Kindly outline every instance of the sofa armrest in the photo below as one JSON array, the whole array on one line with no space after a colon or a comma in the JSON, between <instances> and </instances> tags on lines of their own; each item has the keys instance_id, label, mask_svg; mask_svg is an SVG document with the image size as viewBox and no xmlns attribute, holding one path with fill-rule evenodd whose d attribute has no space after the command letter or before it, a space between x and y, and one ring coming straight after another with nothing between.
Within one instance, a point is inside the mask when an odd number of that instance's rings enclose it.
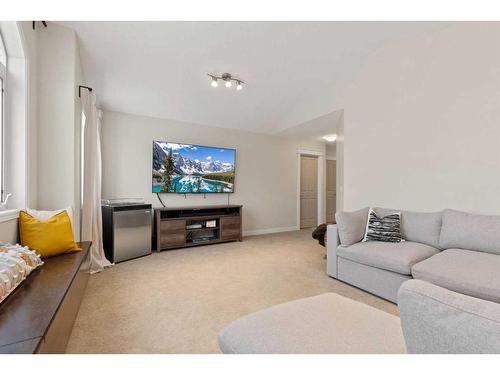
<instances>
[{"instance_id":1,"label":"sofa armrest","mask_svg":"<svg viewBox=\"0 0 500 375\"><path fill-rule=\"evenodd\" d=\"M340 243L338 232L337 224L327 225L327 274L332 277L337 278L337 248Z\"/></svg>"},{"instance_id":2,"label":"sofa armrest","mask_svg":"<svg viewBox=\"0 0 500 375\"><path fill-rule=\"evenodd\" d=\"M421 354L440 353L500 353L500 304L460 294L421 280L411 280L402 284L398 293L398 302L403 332L408 352Z\"/></svg>"}]
</instances>

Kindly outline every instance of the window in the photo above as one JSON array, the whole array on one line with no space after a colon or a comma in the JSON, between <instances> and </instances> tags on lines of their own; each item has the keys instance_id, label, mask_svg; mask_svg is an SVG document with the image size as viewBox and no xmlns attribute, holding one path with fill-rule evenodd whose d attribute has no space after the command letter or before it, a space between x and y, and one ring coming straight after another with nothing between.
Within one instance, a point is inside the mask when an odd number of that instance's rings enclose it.
<instances>
[{"instance_id":1,"label":"window","mask_svg":"<svg viewBox=\"0 0 500 375\"><path fill-rule=\"evenodd\" d=\"M4 196L4 111L4 103L6 72L6 52L1 34L0 35L0 192L1 190L0 198L3 202Z\"/></svg>"}]
</instances>

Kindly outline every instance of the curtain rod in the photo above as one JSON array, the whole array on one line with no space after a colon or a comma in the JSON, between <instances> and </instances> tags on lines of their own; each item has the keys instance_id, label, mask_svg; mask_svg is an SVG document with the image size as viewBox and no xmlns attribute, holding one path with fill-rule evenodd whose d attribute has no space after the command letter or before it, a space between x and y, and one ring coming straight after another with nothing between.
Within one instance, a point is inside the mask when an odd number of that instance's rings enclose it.
<instances>
[{"instance_id":1,"label":"curtain rod","mask_svg":"<svg viewBox=\"0 0 500 375\"><path fill-rule=\"evenodd\" d=\"M34 31L35 29L35 27L36 21L32 21L32 27ZM47 27L47 25L46 21L41 21L44 27Z\"/></svg>"},{"instance_id":2,"label":"curtain rod","mask_svg":"<svg viewBox=\"0 0 500 375\"><path fill-rule=\"evenodd\" d=\"M79 97L81 97L81 89L83 88L89 90L89 92L92 92L93 89L92 88L87 86L79 85Z\"/></svg>"}]
</instances>

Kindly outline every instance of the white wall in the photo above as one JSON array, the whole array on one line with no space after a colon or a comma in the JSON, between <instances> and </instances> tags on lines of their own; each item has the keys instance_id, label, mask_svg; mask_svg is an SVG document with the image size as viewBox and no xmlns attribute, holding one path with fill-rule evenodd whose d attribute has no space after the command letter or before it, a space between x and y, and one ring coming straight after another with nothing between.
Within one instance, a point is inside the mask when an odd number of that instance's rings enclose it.
<instances>
[{"instance_id":1,"label":"white wall","mask_svg":"<svg viewBox=\"0 0 500 375\"><path fill-rule=\"evenodd\" d=\"M500 23L454 23L436 33L418 37L381 49L371 56L351 82L343 87L338 87L333 102L344 111L344 127L345 135L344 162L345 208L349 210L371 205L423 210L438 210L448 207L474 212L500 214Z\"/></svg>"},{"instance_id":2,"label":"white wall","mask_svg":"<svg viewBox=\"0 0 500 375\"><path fill-rule=\"evenodd\" d=\"M73 98L74 130L73 139L74 145L73 149L74 161L73 171L74 185L74 202L72 205L74 209L74 228L77 241L80 239L81 211L81 203L82 191L81 187L82 183L81 178L82 171L81 170L81 147L82 139L81 135L82 125L81 121L82 117L81 99L78 95L78 89L79 85L85 85L85 80L80 55L80 49L78 43L76 43L74 54L75 63L74 68L74 87Z\"/></svg>"},{"instance_id":3,"label":"white wall","mask_svg":"<svg viewBox=\"0 0 500 375\"><path fill-rule=\"evenodd\" d=\"M319 142L302 142L296 139L185 123L108 111L104 111L103 119L102 140L103 162L103 198L142 198L156 207L161 206L155 194L151 194L152 140L159 140L236 148L237 152L235 193L230 195L230 203L244 205L243 226L246 234L296 229L297 159L297 150L302 148L324 152L324 144ZM183 195L165 194L161 196L168 206L211 204L227 204L227 195L207 195L205 200L202 195L188 195L186 200Z\"/></svg>"},{"instance_id":4,"label":"white wall","mask_svg":"<svg viewBox=\"0 0 500 375\"><path fill-rule=\"evenodd\" d=\"M26 180L27 188L27 197L26 206L31 207L37 207L38 183L37 165L38 151L38 90L37 86L38 78L37 72L38 66L38 31L32 31L32 22L28 21L17 22L21 30L24 42L25 57L27 70L28 110L28 128L26 136L27 154L27 176Z\"/></svg>"},{"instance_id":5,"label":"white wall","mask_svg":"<svg viewBox=\"0 0 500 375\"><path fill-rule=\"evenodd\" d=\"M78 100L77 96L81 73L76 35L72 30L49 22L47 28L39 30L38 35L38 132L38 185L37 206L41 209L55 209L70 205L78 209L80 200L78 183L79 179L78 159L79 151L77 147L80 133L76 118L79 111L77 106Z\"/></svg>"},{"instance_id":6,"label":"white wall","mask_svg":"<svg viewBox=\"0 0 500 375\"><path fill-rule=\"evenodd\" d=\"M0 23L2 30L8 34L11 47L19 43L15 50L11 49L9 56L9 66L10 70L8 100L9 110L6 131L6 190L13 193L13 198L9 202L9 208L21 209L27 207L46 209L53 209L72 205L76 210L74 230L77 240L79 236L80 180L79 164L80 122L80 102L77 96L78 85L82 83L83 79L78 46L75 33L70 29L51 23L44 29L40 24L34 31L30 21ZM17 219L13 219L0 224L0 240L16 241L17 235ZM13 43L14 36L20 40Z\"/></svg>"},{"instance_id":7,"label":"white wall","mask_svg":"<svg viewBox=\"0 0 500 375\"><path fill-rule=\"evenodd\" d=\"M344 146L345 142L344 131L344 114L342 110L338 123L335 144L336 152L336 211L338 212L344 210L344 201L345 203L344 194L345 185L344 178L344 168L345 164L344 157Z\"/></svg>"},{"instance_id":8,"label":"white wall","mask_svg":"<svg viewBox=\"0 0 500 375\"><path fill-rule=\"evenodd\" d=\"M72 205L75 211L75 221L74 230L77 240L79 237L80 183L80 102L78 96L78 85L83 84L83 76L80 60L78 44L74 30L49 22L47 29L38 24L36 30L32 30L31 22L21 22L24 38L28 72L29 129L26 141L28 148L27 181L28 181L26 206L51 210Z\"/></svg>"}]
</instances>

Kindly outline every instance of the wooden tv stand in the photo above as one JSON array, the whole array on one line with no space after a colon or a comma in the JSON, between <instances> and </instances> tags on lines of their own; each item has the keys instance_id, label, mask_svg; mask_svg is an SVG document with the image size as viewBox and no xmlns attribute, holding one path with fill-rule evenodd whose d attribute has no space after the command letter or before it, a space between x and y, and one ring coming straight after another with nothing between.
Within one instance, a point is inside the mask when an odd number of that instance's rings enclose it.
<instances>
[{"instance_id":1,"label":"wooden tv stand","mask_svg":"<svg viewBox=\"0 0 500 375\"><path fill-rule=\"evenodd\" d=\"M171 249L242 240L242 205L214 205L212 206L186 207L156 208L154 218L156 250L158 251ZM206 226L211 222L212 226Z\"/></svg>"}]
</instances>

